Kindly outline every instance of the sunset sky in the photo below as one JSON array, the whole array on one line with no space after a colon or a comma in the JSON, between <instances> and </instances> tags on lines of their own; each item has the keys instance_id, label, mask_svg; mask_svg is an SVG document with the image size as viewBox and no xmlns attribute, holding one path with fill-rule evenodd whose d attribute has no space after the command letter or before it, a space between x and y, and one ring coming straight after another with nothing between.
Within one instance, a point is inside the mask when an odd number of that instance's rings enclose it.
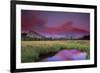
<instances>
[{"instance_id":1,"label":"sunset sky","mask_svg":"<svg viewBox=\"0 0 100 73\"><path fill-rule=\"evenodd\" d=\"M63 12L43 11L27 10L22 10L21 13L21 18L22 32L28 32L33 31L38 32L38 33L43 35L47 37L64 37L66 35L70 35L76 37L83 36L90 33L90 14L88 13L84 13L68 12Z\"/></svg>"}]
</instances>

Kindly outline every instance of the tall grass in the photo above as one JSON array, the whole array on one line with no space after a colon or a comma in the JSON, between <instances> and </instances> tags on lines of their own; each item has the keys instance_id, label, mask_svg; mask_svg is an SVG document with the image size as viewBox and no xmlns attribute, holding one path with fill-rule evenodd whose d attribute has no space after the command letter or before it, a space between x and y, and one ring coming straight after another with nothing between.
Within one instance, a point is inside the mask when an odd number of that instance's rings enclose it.
<instances>
[{"instance_id":1,"label":"tall grass","mask_svg":"<svg viewBox=\"0 0 100 73\"><path fill-rule=\"evenodd\" d=\"M87 57L88 60L90 56L90 53L89 55L90 49L89 40L66 40L60 41L62 40L58 41L22 41L21 52L21 61L24 62L35 62L39 61L39 60L42 54L43 55L47 55L48 53L52 53L55 52L53 53L60 51L58 50L67 49L78 49L78 50L87 52L88 56Z\"/></svg>"}]
</instances>

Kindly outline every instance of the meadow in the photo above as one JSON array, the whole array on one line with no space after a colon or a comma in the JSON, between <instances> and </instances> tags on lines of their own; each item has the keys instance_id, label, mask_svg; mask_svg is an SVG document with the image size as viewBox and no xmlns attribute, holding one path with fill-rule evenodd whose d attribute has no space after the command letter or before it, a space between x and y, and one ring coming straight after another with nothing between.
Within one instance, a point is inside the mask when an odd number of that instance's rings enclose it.
<instances>
[{"instance_id":1,"label":"meadow","mask_svg":"<svg viewBox=\"0 0 100 73\"><path fill-rule=\"evenodd\" d=\"M48 40L44 41L43 40L41 41L21 41L21 61L22 63L33 62L38 62L42 60L44 58L49 57L47 56L52 56L59 51L63 49L78 49L78 50L86 52L88 55L87 54L87 59L91 58L90 57L90 52L89 54L90 50L90 43L89 42L91 41L87 40L59 40L49 41L51 40L47 41Z\"/></svg>"}]
</instances>

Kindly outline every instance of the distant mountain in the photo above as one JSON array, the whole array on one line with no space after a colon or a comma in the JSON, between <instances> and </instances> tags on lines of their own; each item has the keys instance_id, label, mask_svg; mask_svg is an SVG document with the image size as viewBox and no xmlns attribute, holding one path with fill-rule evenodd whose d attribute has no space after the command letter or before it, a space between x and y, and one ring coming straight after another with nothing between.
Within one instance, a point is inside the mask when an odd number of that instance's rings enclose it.
<instances>
[{"instance_id":1,"label":"distant mountain","mask_svg":"<svg viewBox=\"0 0 100 73\"><path fill-rule=\"evenodd\" d=\"M87 30L82 28L82 27L79 28L71 25L71 21L70 23L63 24L62 26L52 27L46 27L42 29L41 30L42 33L57 34L58 33L69 33L67 32L71 33L73 32L74 33L89 33L89 31L87 31Z\"/></svg>"},{"instance_id":2,"label":"distant mountain","mask_svg":"<svg viewBox=\"0 0 100 73\"><path fill-rule=\"evenodd\" d=\"M25 32L21 33L21 36L22 40L28 40L41 39L45 39L46 37L42 35L41 35L38 33L34 31L30 31L32 32Z\"/></svg>"},{"instance_id":3,"label":"distant mountain","mask_svg":"<svg viewBox=\"0 0 100 73\"><path fill-rule=\"evenodd\" d=\"M78 28L74 28L70 31L72 32L76 32L79 33L77 32L86 33L90 33L86 30L85 30Z\"/></svg>"},{"instance_id":4,"label":"distant mountain","mask_svg":"<svg viewBox=\"0 0 100 73\"><path fill-rule=\"evenodd\" d=\"M70 32L64 32L60 33L62 32L56 33L52 33L52 34L48 32L49 33L43 32L38 32L34 31L26 32L21 33L22 37L22 39L27 40L31 40L29 39L34 40L38 39L36 40L40 39L38 40L46 39L44 40L49 39L53 39L51 40L59 39L57 40L62 39L87 39L88 40L90 38L89 33L88 31L82 29L74 28L73 30L72 28ZM54 31L53 29L52 31ZM56 30L56 29L55 28L55 30Z\"/></svg>"}]
</instances>

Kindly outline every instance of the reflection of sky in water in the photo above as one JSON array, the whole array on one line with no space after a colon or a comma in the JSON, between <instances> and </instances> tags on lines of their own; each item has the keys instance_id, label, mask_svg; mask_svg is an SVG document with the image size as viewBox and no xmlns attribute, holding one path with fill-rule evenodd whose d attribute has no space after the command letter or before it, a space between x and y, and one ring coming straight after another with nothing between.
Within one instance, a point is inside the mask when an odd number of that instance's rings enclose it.
<instances>
[{"instance_id":1,"label":"reflection of sky in water","mask_svg":"<svg viewBox=\"0 0 100 73\"><path fill-rule=\"evenodd\" d=\"M87 53L86 52L82 52L78 50L74 49L70 50L62 50L56 53L54 56L50 57L47 58L42 61L61 61L74 60L85 60L87 56Z\"/></svg>"}]
</instances>

